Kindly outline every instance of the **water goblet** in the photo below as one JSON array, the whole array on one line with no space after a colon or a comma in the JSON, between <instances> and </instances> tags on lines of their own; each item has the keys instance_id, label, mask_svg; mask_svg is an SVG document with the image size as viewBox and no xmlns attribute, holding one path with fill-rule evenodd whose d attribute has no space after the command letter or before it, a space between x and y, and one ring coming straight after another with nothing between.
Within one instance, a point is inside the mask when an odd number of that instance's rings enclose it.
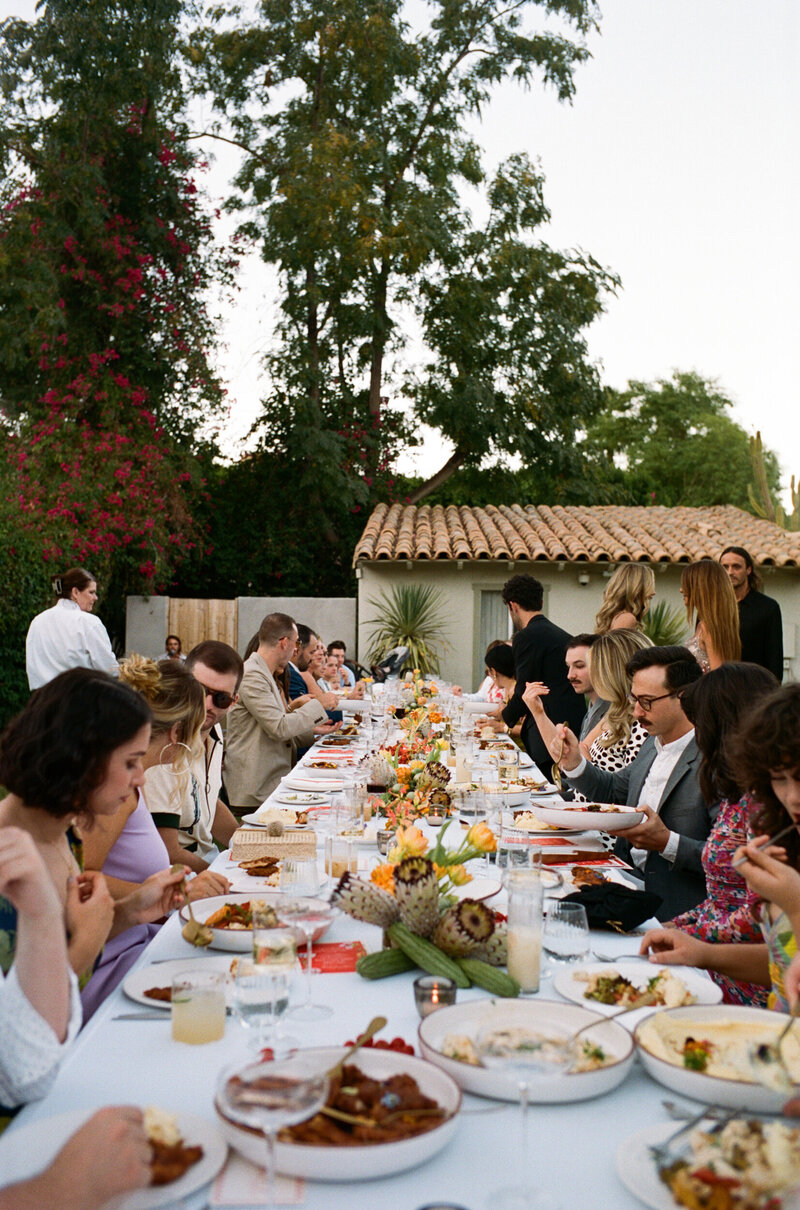
<instances>
[{"instance_id":1,"label":"water goblet","mask_svg":"<svg viewBox=\"0 0 800 1210\"><path fill-rule=\"evenodd\" d=\"M520 1105L521 1146L518 1155L529 1161L527 1132L528 1108L531 1085L536 1081L563 1075L568 1071L574 1060L573 1038L570 1032L549 1022L536 1029L525 1026L486 1026L477 1036L476 1047L483 1067L501 1070L517 1087ZM492 1205L500 1210L557 1210L557 1204L549 1193L523 1183L502 1188L492 1196Z\"/></svg>"},{"instance_id":2,"label":"water goblet","mask_svg":"<svg viewBox=\"0 0 800 1210\"><path fill-rule=\"evenodd\" d=\"M551 963L575 963L586 959L590 951L590 935L586 911L584 905L554 900L550 902L545 919L543 931L543 947Z\"/></svg>"},{"instance_id":3,"label":"water goblet","mask_svg":"<svg viewBox=\"0 0 800 1210\"><path fill-rule=\"evenodd\" d=\"M257 1049L269 1048L276 1049L274 1040L276 1023L288 1006L289 996L289 978L286 969L258 963L252 959L243 957L238 960L234 982L233 1009L246 1029L253 1031L250 1038L250 1045Z\"/></svg>"},{"instance_id":4,"label":"water goblet","mask_svg":"<svg viewBox=\"0 0 800 1210\"><path fill-rule=\"evenodd\" d=\"M336 911L326 900L308 897L308 892L301 892L300 887L304 885L300 878L293 884L288 875L285 885L282 871L281 888L290 894L275 907L277 914L282 923L300 928L306 939L306 984L307 994L305 1002L292 1010L291 1014L295 1019L312 1021L322 1019L332 1015L333 1009L327 1005L312 1003L312 939L314 931L322 925L330 922ZM284 865L284 872L290 864L302 865L307 863L286 861ZM316 862L313 861L314 869L316 874Z\"/></svg>"},{"instance_id":5,"label":"water goblet","mask_svg":"<svg viewBox=\"0 0 800 1210\"><path fill-rule=\"evenodd\" d=\"M217 1085L216 1100L220 1113L239 1124L260 1129L265 1139L266 1208L274 1207L275 1139L278 1129L295 1124L313 1116L325 1103L329 1085L328 1077L318 1057L298 1052L287 1058L270 1062L252 1064L240 1070L223 1070Z\"/></svg>"}]
</instances>

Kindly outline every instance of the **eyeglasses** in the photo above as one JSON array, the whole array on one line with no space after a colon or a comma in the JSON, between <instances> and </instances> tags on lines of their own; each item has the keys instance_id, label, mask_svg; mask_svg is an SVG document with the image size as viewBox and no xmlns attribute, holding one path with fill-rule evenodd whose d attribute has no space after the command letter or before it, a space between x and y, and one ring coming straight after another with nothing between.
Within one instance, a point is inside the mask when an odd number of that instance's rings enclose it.
<instances>
[{"instance_id":1,"label":"eyeglasses","mask_svg":"<svg viewBox=\"0 0 800 1210\"><path fill-rule=\"evenodd\" d=\"M214 706L219 709L227 709L235 702L235 696L225 691L215 691L200 682L199 682L208 697L210 697Z\"/></svg>"},{"instance_id":2,"label":"eyeglasses","mask_svg":"<svg viewBox=\"0 0 800 1210\"><path fill-rule=\"evenodd\" d=\"M658 701L677 696L675 692L672 692L657 696L640 695L628 694L628 701L633 705L638 704L643 711L647 712L651 709L653 704Z\"/></svg>"}]
</instances>

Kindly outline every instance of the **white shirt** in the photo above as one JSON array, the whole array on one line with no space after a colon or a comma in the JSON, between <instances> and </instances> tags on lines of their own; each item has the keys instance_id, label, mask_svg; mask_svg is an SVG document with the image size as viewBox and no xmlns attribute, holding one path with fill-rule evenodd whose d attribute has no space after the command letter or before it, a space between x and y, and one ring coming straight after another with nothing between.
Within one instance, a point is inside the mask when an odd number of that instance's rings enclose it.
<instances>
[{"instance_id":1,"label":"white shirt","mask_svg":"<svg viewBox=\"0 0 800 1210\"><path fill-rule=\"evenodd\" d=\"M43 1097L55 1077L64 1053L79 1031L82 1019L80 998L77 981L73 972L69 971L70 987L70 1016L66 1038L62 1044L52 1028L30 1003L19 984L14 965L6 977L0 976L0 1033L4 1041L0 1050L0 1104L10 1108Z\"/></svg>"},{"instance_id":2,"label":"white shirt","mask_svg":"<svg viewBox=\"0 0 800 1210\"><path fill-rule=\"evenodd\" d=\"M30 689L35 690L48 683L62 672L77 667L87 667L117 675L119 667L106 630L100 619L82 610L76 602L61 598L53 607L36 616L31 622L26 639L26 655L27 673Z\"/></svg>"}]
</instances>

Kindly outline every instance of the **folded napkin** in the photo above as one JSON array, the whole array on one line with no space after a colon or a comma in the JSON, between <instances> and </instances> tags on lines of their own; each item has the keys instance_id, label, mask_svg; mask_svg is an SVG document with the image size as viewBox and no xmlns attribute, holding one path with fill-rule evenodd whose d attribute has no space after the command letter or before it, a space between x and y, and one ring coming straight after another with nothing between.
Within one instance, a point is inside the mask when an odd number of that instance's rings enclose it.
<instances>
[{"instance_id":1,"label":"folded napkin","mask_svg":"<svg viewBox=\"0 0 800 1210\"><path fill-rule=\"evenodd\" d=\"M561 902L579 903L585 907L590 928L609 929L622 933L630 932L648 919L655 915L662 902L662 898L652 892L634 889L614 883L608 883L602 886L584 886L580 890L565 897Z\"/></svg>"}]
</instances>

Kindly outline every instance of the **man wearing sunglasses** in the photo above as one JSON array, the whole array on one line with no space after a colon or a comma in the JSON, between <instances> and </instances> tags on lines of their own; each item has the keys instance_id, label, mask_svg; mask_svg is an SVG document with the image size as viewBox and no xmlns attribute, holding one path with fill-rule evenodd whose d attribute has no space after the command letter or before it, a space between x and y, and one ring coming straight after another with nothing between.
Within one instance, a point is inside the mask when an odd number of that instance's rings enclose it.
<instances>
[{"instance_id":1,"label":"man wearing sunglasses","mask_svg":"<svg viewBox=\"0 0 800 1210\"><path fill-rule=\"evenodd\" d=\"M631 764L614 773L603 771L581 757L577 737L565 726L558 726L551 750L573 787L593 801L633 805L646 816L637 826L619 832L615 851L635 866L646 887L660 896L663 904L657 913L659 919L667 920L695 906L707 895L700 854L719 806L704 803L697 780L700 758L691 723L682 710L681 691L703 674L688 649L678 646L646 648L635 653L625 668L632 679L631 699L635 717L650 735Z\"/></svg>"}]
</instances>

